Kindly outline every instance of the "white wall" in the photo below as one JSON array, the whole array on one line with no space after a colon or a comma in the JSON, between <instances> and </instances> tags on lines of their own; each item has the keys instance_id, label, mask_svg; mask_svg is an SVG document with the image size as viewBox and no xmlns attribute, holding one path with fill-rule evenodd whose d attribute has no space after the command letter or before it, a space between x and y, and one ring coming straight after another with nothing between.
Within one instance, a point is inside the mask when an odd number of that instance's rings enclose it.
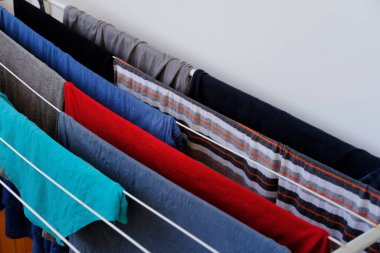
<instances>
[{"instance_id":1,"label":"white wall","mask_svg":"<svg viewBox=\"0 0 380 253\"><path fill-rule=\"evenodd\" d=\"M214 76L240 89L291 113L296 116L354 145L367 150L380 157L380 0L316 0L312 1L298 0L289 1L273 0L195 0L189 1L167 0L156 1L138 0L61 0L61 2L74 5L97 18L110 22L120 29L145 40L157 48L207 71Z\"/></svg>"}]
</instances>

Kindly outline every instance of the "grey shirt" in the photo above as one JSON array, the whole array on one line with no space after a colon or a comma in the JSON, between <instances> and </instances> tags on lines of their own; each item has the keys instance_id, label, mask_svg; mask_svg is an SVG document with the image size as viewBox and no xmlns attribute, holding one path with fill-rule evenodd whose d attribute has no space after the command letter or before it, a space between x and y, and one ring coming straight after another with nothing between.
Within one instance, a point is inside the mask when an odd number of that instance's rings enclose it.
<instances>
[{"instance_id":1,"label":"grey shirt","mask_svg":"<svg viewBox=\"0 0 380 253\"><path fill-rule=\"evenodd\" d=\"M118 30L112 25L97 19L76 8L71 6L67 6L64 11L64 17L63 22L74 31L108 51L110 53L120 58L154 78L175 89L183 93L187 94L190 87L190 73L192 66L152 47L148 44L124 32Z\"/></svg>"},{"instance_id":2,"label":"grey shirt","mask_svg":"<svg viewBox=\"0 0 380 253\"><path fill-rule=\"evenodd\" d=\"M65 81L64 79L14 41L0 30L0 62L2 63L15 74L38 93L59 109L63 110L63 88ZM0 91L6 94L8 98L19 112L26 116L52 137L56 137L58 117L58 112L45 102L13 76L13 75L0 65Z\"/></svg>"}]
</instances>

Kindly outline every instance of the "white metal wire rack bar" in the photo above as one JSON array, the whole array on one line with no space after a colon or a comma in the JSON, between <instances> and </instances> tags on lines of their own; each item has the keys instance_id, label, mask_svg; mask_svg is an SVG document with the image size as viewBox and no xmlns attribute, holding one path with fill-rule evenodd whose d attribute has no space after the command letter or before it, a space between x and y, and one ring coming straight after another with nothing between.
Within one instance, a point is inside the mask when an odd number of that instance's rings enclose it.
<instances>
[{"instance_id":1,"label":"white metal wire rack bar","mask_svg":"<svg viewBox=\"0 0 380 253\"><path fill-rule=\"evenodd\" d=\"M355 253L363 251L365 249L380 240L380 227L378 226L376 227L371 229L352 240L346 244L342 247L333 252L335 253Z\"/></svg>"},{"instance_id":2,"label":"white metal wire rack bar","mask_svg":"<svg viewBox=\"0 0 380 253\"><path fill-rule=\"evenodd\" d=\"M277 172L270 169L259 163L255 161L254 161L246 156L238 153L229 148L225 147L217 142L206 136L192 129L185 125L180 122L176 121L176 123L180 126L210 142L242 158L263 169L287 181L308 192L314 195L335 206L345 211L363 221L375 227L377 226L377 224L358 214L335 202L306 187L296 182Z\"/></svg>"},{"instance_id":3,"label":"white metal wire rack bar","mask_svg":"<svg viewBox=\"0 0 380 253\"><path fill-rule=\"evenodd\" d=\"M56 110L56 111L61 112L61 110L57 108L57 107L52 104L46 99L37 92L26 83L14 73L7 67L2 63L0 61L0 65L19 81L30 90L50 106Z\"/></svg>"}]
</instances>

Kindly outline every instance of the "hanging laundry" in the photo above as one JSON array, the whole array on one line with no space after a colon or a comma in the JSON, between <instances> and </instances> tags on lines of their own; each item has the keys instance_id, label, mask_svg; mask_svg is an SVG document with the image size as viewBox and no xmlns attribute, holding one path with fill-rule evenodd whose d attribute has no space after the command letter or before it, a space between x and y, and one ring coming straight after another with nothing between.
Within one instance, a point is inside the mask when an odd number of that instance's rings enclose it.
<instances>
[{"instance_id":1,"label":"hanging laundry","mask_svg":"<svg viewBox=\"0 0 380 253\"><path fill-rule=\"evenodd\" d=\"M247 189L237 184L155 138L146 132L120 117L83 93L71 83L66 83L64 92L65 100L65 112L88 129L141 163L197 196L244 223L266 236L287 247L293 252L328 252L330 248L327 232L300 219Z\"/></svg>"},{"instance_id":2,"label":"hanging laundry","mask_svg":"<svg viewBox=\"0 0 380 253\"><path fill-rule=\"evenodd\" d=\"M59 118L59 133L60 143L71 151L91 164L113 180L118 181L130 193L142 201L181 226L220 252L249 252L254 248L256 252L288 252L288 250L246 226L167 180L96 136L62 112ZM207 252L207 250L177 230L157 216L139 204L131 201L128 214L130 223L118 226L130 236L139 242L143 243L144 247L153 252ZM70 236L70 241L82 252L108 253L111 247L113 252L135 252L135 247L99 222L92 225Z\"/></svg>"},{"instance_id":3,"label":"hanging laundry","mask_svg":"<svg viewBox=\"0 0 380 253\"><path fill-rule=\"evenodd\" d=\"M40 61L11 39L0 30L0 62L4 65L25 82L48 101L61 110L63 110L63 87L65 80L52 70L45 64ZM18 111L26 116L52 137L56 137L58 117L58 112L29 89L4 68L0 65L0 91L6 94L9 99Z\"/></svg>"},{"instance_id":4,"label":"hanging laundry","mask_svg":"<svg viewBox=\"0 0 380 253\"><path fill-rule=\"evenodd\" d=\"M206 107L188 97L152 78L119 59L115 59L115 80L118 86L126 90L146 103L159 109L163 112L173 116L191 128L236 152L245 156L256 162L293 180L333 201L337 201L343 206L354 212L377 222L380 217L380 193L356 181L281 144L245 127ZM185 129L185 133L187 142L187 154L240 184L276 203L292 213L325 229L337 238L347 242L370 229L371 225L362 221L358 221L357 217L350 215L345 210L338 208L314 195L306 193L303 189L283 180L279 181L277 176L253 164L248 160L237 156L225 150ZM373 245L374 250L380 245Z\"/></svg>"},{"instance_id":5,"label":"hanging laundry","mask_svg":"<svg viewBox=\"0 0 380 253\"><path fill-rule=\"evenodd\" d=\"M253 141L248 142L248 137L242 133L236 123L189 98L179 92L164 85L119 59L115 59L115 81L118 87L127 91L144 102L174 117L179 121L184 123L193 130L198 132L231 149L238 153L242 153L264 166L270 166L264 159L270 151L260 144ZM266 171L256 167L246 160L226 150L221 148L188 130L184 129L185 138L187 142L187 148L186 153L193 158L203 163L223 175L253 191L274 202L277 194L278 181L278 177L272 173ZM273 169L277 170L280 165L280 157L274 156L273 163L271 163Z\"/></svg>"},{"instance_id":6,"label":"hanging laundry","mask_svg":"<svg viewBox=\"0 0 380 253\"><path fill-rule=\"evenodd\" d=\"M306 123L279 109L274 107L223 82L211 76L202 70L197 70L193 75L189 96L195 100L212 109L245 125L253 130L257 131L298 151L355 179L359 179L375 170L380 168L380 158L374 156L363 150L354 147L328 134L317 128Z\"/></svg>"},{"instance_id":7,"label":"hanging laundry","mask_svg":"<svg viewBox=\"0 0 380 253\"><path fill-rule=\"evenodd\" d=\"M24 116L18 113L9 102L4 94L0 93L0 136L28 160L93 209L108 220L126 223L127 219L127 202L120 185L110 180L88 164L65 149L57 143ZM7 177L17 188L22 198L27 203L65 237L99 219L45 178L3 143L0 143L0 164ZM54 233L27 209L24 209L25 215L34 224L53 234ZM60 239L56 237L57 243L63 245Z\"/></svg>"},{"instance_id":8,"label":"hanging laundry","mask_svg":"<svg viewBox=\"0 0 380 253\"><path fill-rule=\"evenodd\" d=\"M181 133L173 118L164 114L140 101L133 96L115 86L99 76L76 61L70 56L62 51L53 44L36 33L0 6L0 28L10 37L39 59L44 62L51 68L68 81L72 81L84 92L116 113L142 128L172 146L180 148L182 147Z\"/></svg>"},{"instance_id":9,"label":"hanging laundry","mask_svg":"<svg viewBox=\"0 0 380 253\"><path fill-rule=\"evenodd\" d=\"M115 56L119 57L153 77L161 81L165 84L182 92L187 94L190 86L190 73L192 66L160 51L152 47L148 44L124 32L119 31L112 25L100 20L98 20L72 6L67 6L64 11L64 16L63 23L79 34L103 48Z\"/></svg>"},{"instance_id":10,"label":"hanging laundry","mask_svg":"<svg viewBox=\"0 0 380 253\"><path fill-rule=\"evenodd\" d=\"M63 85L65 81L57 74L45 65L12 40L0 30L0 62L25 81L40 94L59 109L63 110ZM57 131L58 113L50 106L30 90L0 65L0 91L6 94L17 110L25 115L53 138L55 138ZM13 211L6 211L6 235L11 238L16 238L31 237L31 226L22 212L23 208L21 204L12 196L7 196L8 191L4 190L4 199L15 199L12 201L6 200L6 208ZM2 186L0 186L0 204L2 192ZM40 244L34 243L34 249ZM22 223L25 219L27 225ZM13 207L8 207L13 204Z\"/></svg>"},{"instance_id":11,"label":"hanging laundry","mask_svg":"<svg viewBox=\"0 0 380 253\"><path fill-rule=\"evenodd\" d=\"M31 224L30 222L25 216L23 212L24 209L22 204L11 194L6 190L4 189L3 201L5 205L6 220L5 223L5 234L8 238L15 239L20 239L25 237L29 237L33 240L33 244L32 253L66 253L69 251L67 246L61 246L55 243L46 242L41 236L41 229L36 226ZM1 178L2 181L6 183L9 188L13 190L16 194L20 195L18 191L14 185L9 181L7 179Z\"/></svg>"},{"instance_id":12,"label":"hanging laundry","mask_svg":"<svg viewBox=\"0 0 380 253\"><path fill-rule=\"evenodd\" d=\"M0 31L0 62L8 68L31 87L55 106L63 111L63 86L65 81L45 64L40 61ZM58 112L39 97L13 76L6 70L0 66L0 91L6 94L11 102L19 112L25 115L53 138L57 135ZM37 227L30 224L30 221L25 218L22 204L6 190L4 188L4 200L6 211L5 216L6 232L6 236L10 238L18 239L30 236L33 240L33 252L38 253L43 252L47 253L60 252L68 252L68 248L51 243L45 242L37 232ZM8 186L12 189L16 188L9 182ZM0 200L3 191L0 188Z\"/></svg>"},{"instance_id":13,"label":"hanging laundry","mask_svg":"<svg viewBox=\"0 0 380 253\"><path fill-rule=\"evenodd\" d=\"M24 0L14 0L14 8L15 16L36 32L53 43L63 51L69 54L76 60L85 66L110 82L113 82L112 55L76 33L51 16Z\"/></svg>"}]
</instances>

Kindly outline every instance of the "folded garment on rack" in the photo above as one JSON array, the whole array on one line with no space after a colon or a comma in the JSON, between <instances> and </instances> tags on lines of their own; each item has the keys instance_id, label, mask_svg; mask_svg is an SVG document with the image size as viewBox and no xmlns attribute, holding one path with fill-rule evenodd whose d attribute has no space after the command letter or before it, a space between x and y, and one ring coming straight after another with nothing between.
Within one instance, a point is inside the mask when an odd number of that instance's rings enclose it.
<instances>
[{"instance_id":1,"label":"folded garment on rack","mask_svg":"<svg viewBox=\"0 0 380 253\"><path fill-rule=\"evenodd\" d=\"M211 76L202 70L197 70L192 78L191 89L189 95L190 97L224 115L245 125L250 128L263 134L275 140L285 144L302 153L355 179L359 179L370 173L374 170L380 168L380 158L374 156L363 150L354 147L328 134L317 128L306 123L279 109L274 107L223 82Z\"/></svg>"},{"instance_id":2,"label":"folded garment on rack","mask_svg":"<svg viewBox=\"0 0 380 253\"><path fill-rule=\"evenodd\" d=\"M283 145L241 125L187 97L179 92L164 85L119 59L115 59L115 78L117 85L149 104L174 117L194 130L214 140L233 151L246 157L245 159L217 146L189 131L184 130L187 142L187 153L193 158L202 162L222 174L280 205L290 212L324 228L337 238L347 242L371 228L370 224L360 221L346 211L322 200L317 196L310 194L305 194L303 189L286 183L283 179L279 182L277 176L253 164L247 158L283 175L330 200L335 202L355 213L367 218L378 224L380 217L380 196L379 192Z\"/></svg>"},{"instance_id":3,"label":"folded garment on rack","mask_svg":"<svg viewBox=\"0 0 380 253\"><path fill-rule=\"evenodd\" d=\"M192 66L173 57L161 52L142 41L124 32L119 31L112 25L100 20L98 20L72 6L67 6L64 11L64 24L91 41L95 42L99 46L105 49L112 54L123 59L153 77L161 81L165 84L178 90L186 94L189 90L190 84L190 73Z\"/></svg>"},{"instance_id":4,"label":"folded garment on rack","mask_svg":"<svg viewBox=\"0 0 380 253\"><path fill-rule=\"evenodd\" d=\"M85 67L51 43L36 33L11 14L6 10L0 6L0 28L10 37L39 59L44 62L64 78L69 81L73 81L81 90L113 111L137 125L172 146L181 148L182 144L181 135L180 131L173 118L164 114L140 101L133 96L115 86Z\"/></svg>"},{"instance_id":5,"label":"folded garment on rack","mask_svg":"<svg viewBox=\"0 0 380 253\"><path fill-rule=\"evenodd\" d=\"M63 111L63 88L65 80L43 63L11 39L0 30L0 62L25 82L32 88L47 100L59 109ZM5 93L16 109L27 117L53 138L55 138L57 132L58 112L29 89L4 68L0 65L0 91Z\"/></svg>"},{"instance_id":6,"label":"folded garment on rack","mask_svg":"<svg viewBox=\"0 0 380 253\"><path fill-rule=\"evenodd\" d=\"M24 209L22 204L11 194L4 188L3 196L3 200L5 207L6 220L5 221L5 234L8 238L17 239L28 237L33 240L33 246L32 253L64 253L68 252L68 248L65 246L61 246L55 243L48 242L41 237L41 228L31 224L29 220L25 216L23 211ZM7 184L16 194L20 195L18 191L14 185L6 179L2 178L0 179Z\"/></svg>"},{"instance_id":7,"label":"folded garment on rack","mask_svg":"<svg viewBox=\"0 0 380 253\"><path fill-rule=\"evenodd\" d=\"M4 94L0 93L0 137L7 142L23 156L66 189L108 220L126 223L127 205L126 198L123 194L123 188L118 184L112 181L84 161L69 152L57 143L24 116L18 113L9 102ZM3 143L0 143L0 164L7 177L15 185L23 199L37 212L65 237L77 231L81 228L99 219L49 181L27 163L18 155ZM24 209L25 214L31 222L52 234L54 233L27 209ZM56 238L58 244L62 244L60 239Z\"/></svg>"},{"instance_id":8,"label":"folded garment on rack","mask_svg":"<svg viewBox=\"0 0 380 253\"><path fill-rule=\"evenodd\" d=\"M51 16L24 0L14 0L14 8L15 16L18 18L32 29L48 40L52 42L58 47L70 55L79 62L84 65L110 82L113 82L113 73L112 62L113 58L111 54L74 32L69 28Z\"/></svg>"},{"instance_id":9,"label":"folded garment on rack","mask_svg":"<svg viewBox=\"0 0 380 253\"><path fill-rule=\"evenodd\" d=\"M162 83L143 73L120 59L115 59L115 81L118 87L127 91L144 102L176 118L178 121L183 122L193 130L211 138L221 144L232 149L238 153L242 153L265 166L269 165L261 158L266 158L268 152L257 143L253 142L247 143L248 137L237 128L235 127L236 123L193 100L187 97L181 93L169 87L165 87ZM186 136L187 146L186 153L193 158L205 164L211 168L238 183L268 199L274 202L276 197L278 182L277 176L269 172L257 168L249 162L215 145L191 132L184 129L183 131ZM280 163L274 158L273 168L278 168Z\"/></svg>"},{"instance_id":10,"label":"folded garment on rack","mask_svg":"<svg viewBox=\"0 0 380 253\"><path fill-rule=\"evenodd\" d=\"M11 39L0 30L0 62L8 68L42 96L59 109L63 110L63 89L64 79L54 72L45 64L40 61ZM51 107L2 67L0 65L0 91L6 94L11 102L19 112L25 115L53 138L56 138L58 118L58 112ZM0 189L0 204L3 198L6 211L5 231L8 238L18 239L26 237L31 237L33 241L33 252L38 253L42 252L47 253L61 253L68 252L68 248L52 243L46 241L41 238L40 229L36 226L32 225L28 219L24 216L22 204L4 189L4 195L2 189ZM18 193L16 188L7 180L2 180L7 182L9 187Z\"/></svg>"},{"instance_id":11,"label":"folded garment on rack","mask_svg":"<svg viewBox=\"0 0 380 253\"><path fill-rule=\"evenodd\" d=\"M250 252L253 248L258 252L288 252L288 250L253 230L172 183L104 141L62 112L59 118L59 135L60 143L71 151L91 164L107 176L120 183L130 193L184 228L202 240L221 252ZM130 223L118 226L151 252L207 252L207 250L137 203L130 201L128 214ZM82 252L108 253L111 247L113 252L134 252L136 248L102 224L98 222L70 236L70 241Z\"/></svg>"},{"instance_id":12,"label":"folded garment on rack","mask_svg":"<svg viewBox=\"0 0 380 253\"><path fill-rule=\"evenodd\" d=\"M66 83L64 92L65 100L65 112L94 133L141 163L197 196L227 213L266 236L287 247L293 252L327 252L330 248L327 232L298 218L249 190L237 184L162 142L114 113L86 95L72 84ZM290 226L294 229L289 230Z\"/></svg>"}]
</instances>

